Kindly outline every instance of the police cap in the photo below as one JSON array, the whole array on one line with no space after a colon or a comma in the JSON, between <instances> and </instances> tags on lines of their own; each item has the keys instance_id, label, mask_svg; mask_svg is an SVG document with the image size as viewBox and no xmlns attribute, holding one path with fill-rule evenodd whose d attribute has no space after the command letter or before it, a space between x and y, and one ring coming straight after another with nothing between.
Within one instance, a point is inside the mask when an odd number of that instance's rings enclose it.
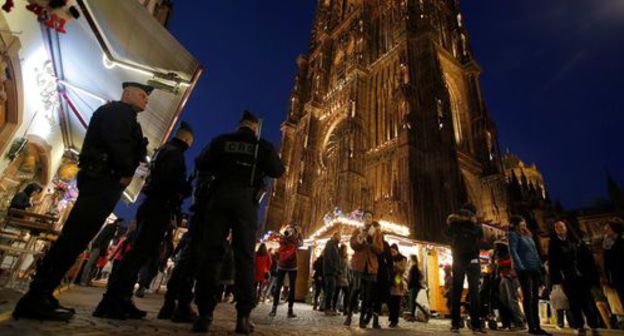
<instances>
[{"instance_id":1,"label":"police cap","mask_svg":"<svg viewBox=\"0 0 624 336\"><path fill-rule=\"evenodd\" d=\"M254 123L258 123L258 119L254 114L247 110L245 110L240 120L240 122L246 121L250 121Z\"/></svg>"},{"instance_id":2,"label":"police cap","mask_svg":"<svg viewBox=\"0 0 624 336\"><path fill-rule=\"evenodd\" d=\"M122 88L125 89L128 87L136 87L141 89L146 92L147 96L148 94L149 96L154 89L152 86L139 83L135 82L125 82L123 83L122 84Z\"/></svg>"}]
</instances>

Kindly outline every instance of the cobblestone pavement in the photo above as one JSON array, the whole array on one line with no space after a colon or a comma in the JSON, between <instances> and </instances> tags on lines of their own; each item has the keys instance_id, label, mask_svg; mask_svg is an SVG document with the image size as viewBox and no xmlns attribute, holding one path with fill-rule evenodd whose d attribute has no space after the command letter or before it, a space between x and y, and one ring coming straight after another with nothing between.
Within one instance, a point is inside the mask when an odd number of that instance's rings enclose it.
<instances>
[{"instance_id":1,"label":"cobblestone pavement","mask_svg":"<svg viewBox=\"0 0 624 336\"><path fill-rule=\"evenodd\" d=\"M47 322L24 320L14 321L4 314L4 321L0 321L0 335L5 336L56 335L87 335L91 336L108 335L132 335L136 336L149 335L190 335L190 324L176 324L166 321L160 321L155 318L162 302L162 295L147 294L145 298L135 298L137 306L148 311L148 318L140 321L120 321L96 318L91 316L91 312L101 297L104 289L94 288L75 287L60 297L62 304L77 308L77 315L69 322ZM410 323L401 320L399 328L390 330L386 328L381 330L363 329L353 326L349 328L342 325L344 317L327 317L320 313L312 310L309 305L296 304L295 311L299 317L292 319L286 318L286 306L280 305L276 318L268 318L270 304L260 304L251 316L256 325L255 335L277 335L281 336L296 335L371 335L391 336L396 335L450 335L448 320L432 320L428 324L416 322ZM234 323L236 314L233 304L223 303L217 309L210 335L233 335ZM490 332L491 335L502 335L510 333L499 332L495 333ZM387 325L387 317L382 317L382 325ZM468 336L468 330L461 333Z\"/></svg>"}]
</instances>

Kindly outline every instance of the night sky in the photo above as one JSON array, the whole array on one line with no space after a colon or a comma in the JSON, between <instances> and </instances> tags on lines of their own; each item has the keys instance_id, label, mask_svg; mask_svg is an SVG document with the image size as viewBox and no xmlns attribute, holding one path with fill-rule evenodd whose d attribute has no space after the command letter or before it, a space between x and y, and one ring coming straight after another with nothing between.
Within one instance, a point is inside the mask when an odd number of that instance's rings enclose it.
<instances>
[{"instance_id":1,"label":"night sky","mask_svg":"<svg viewBox=\"0 0 624 336\"><path fill-rule=\"evenodd\" d=\"M570 0L527 1L463 0L462 5L466 25L471 35L473 51L477 61L483 68L482 85L486 103L498 127L500 145L503 152L508 148L527 163L535 162L545 176L551 198L560 199L566 209L585 206L598 197L606 196L606 172L607 168L620 181L624 180L624 102L624 0L575 0L573 6ZM196 143L188 152L189 165L204 145L217 134L235 129L242 110L249 108L265 119L263 135L279 147L279 125L285 118L289 94L294 82L296 55L307 52L316 0L279 1L275 0L201 1L177 0L169 26L171 32L206 68L183 114L183 119L195 125ZM130 207L120 204L115 212L127 218L133 217L135 205Z\"/></svg>"}]
</instances>

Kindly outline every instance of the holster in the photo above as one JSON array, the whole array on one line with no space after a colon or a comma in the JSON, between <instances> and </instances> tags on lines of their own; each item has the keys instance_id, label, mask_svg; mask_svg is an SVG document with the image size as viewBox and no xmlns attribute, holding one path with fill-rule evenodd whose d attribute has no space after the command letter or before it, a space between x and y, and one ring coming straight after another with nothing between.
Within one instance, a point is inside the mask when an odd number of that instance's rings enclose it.
<instances>
[{"instance_id":1,"label":"holster","mask_svg":"<svg viewBox=\"0 0 624 336\"><path fill-rule=\"evenodd\" d=\"M110 176L113 175L113 171L110 166L107 154L103 153L89 153L80 156L79 165L81 171L85 176L94 177Z\"/></svg>"}]
</instances>

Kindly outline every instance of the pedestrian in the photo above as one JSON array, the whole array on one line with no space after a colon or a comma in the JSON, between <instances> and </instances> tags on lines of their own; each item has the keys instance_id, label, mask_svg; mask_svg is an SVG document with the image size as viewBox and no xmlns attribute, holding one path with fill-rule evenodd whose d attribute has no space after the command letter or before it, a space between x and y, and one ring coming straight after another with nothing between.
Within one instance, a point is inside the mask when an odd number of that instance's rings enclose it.
<instances>
[{"instance_id":1,"label":"pedestrian","mask_svg":"<svg viewBox=\"0 0 624 336\"><path fill-rule=\"evenodd\" d=\"M383 246L383 252L377 256L378 260L378 268L376 281L374 287L373 294L371 298L371 304L373 308L372 321L372 327L375 329L381 329L381 326L379 322L379 317L382 313L382 305L384 304L389 305L390 292L392 284L392 258L390 244L385 239L385 238L382 232ZM375 224L381 232L381 230L378 223Z\"/></svg>"},{"instance_id":2,"label":"pedestrian","mask_svg":"<svg viewBox=\"0 0 624 336\"><path fill-rule=\"evenodd\" d=\"M228 301L233 304L236 300L235 289L235 277L236 271L235 267L234 252L231 242L231 233L228 238L225 250L224 257L220 274L219 285L221 291L218 296L220 301Z\"/></svg>"},{"instance_id":3,"label":"pedestrian","mask_svg":"<svg viewBox=\"0 0 624 336\"><path fill-rule=\"evenodd\" d=\"M252 331L253 326L248 317L255 306L254 273L253 261L258 217L257 213L262 194L266 186L263 181L265 177L279 178L284 174L285 168L272 144L258 137L259 119L246 110L239 123L237 132L218 136L204 149L196 160L196 168L199 174L197 183L196 204L200 210L197 228L199 232L191 241L199 259L199 266L196 278L195 300L199 311L199 315L193 327L194 332L207 332L212 321L213 312L218 302L216 295L218 288L218 272L221 266L226 238L231 230L235 267L235 288L237 316L236 332L246 334Z\"/></svg>"},{"instance_id":4,"label":"pedestrian","mask_svg":"<svg viewBox=\"0 0 624 336\"><path fill-rule=\"evenodd\" d=\"M182 201L190 196L192 192L192 186L187 179L187 175L184 152L193 144L194 137L192 127L183 121L174 134L173 138L158 149L150 163L150 173L141 192L146 196L137 211L136 217L137 223L137 233L131 250L120 263L117 272L108 283L107 290L92 316L115 319L140 319L146 316L146 312L137 308L132 301L133 290L138 278L138 273L141 267L152 257L159 255L161 244L173 222L176 222Z\"/></svg>"},{"instance_id":5,"label":"pedestrian","mask_svg":"<svg viewBox=\"0 0 624 336\"><path fill-rule=\"evenodd\" d=\"M172 254L174 249L173 246L173 228L171 225L166 232L165 237L161 243L156 255L151 256L145 264L141 268L138 274L138 281L139 286L135 293L135 296L143 298L146 292L151 286L154 279L160 272L164 272L169 258Z\"/></svg>"},{"instance_id":6,"label":"pedestrian","mask_svg":"<svg viewBox=\"0 0 624 336\"><path fill-rule=\"evenodd\" d=\"M259 302L262 298L262 294L265 290L265 287L269 286L270 271L272 264L272 257L268 252L265 244L261 243L257 249L254 262L255 262L255 276L257 295L257 301Z\"/></svg>"},{"instance_id":7,"label":"pedestrian","mask_svg":"<svg viewBox=\"0 0 624 336\"><path fill-rule=\"evenodd\" d=\"M391 271L391 280L390 295L388 303L389 313L389 327L394 328L398 326L402 300L407 291L407 285L404 278L407 266L407 258L400 253L399 248L397 244L393 244L390 249L392 258Z\"/></svg>"},{"instance_id":8,"label":"pedestrian","mask_svg":"<svg viewBox=\"0 0 624 336\"><path fill-rule=\"evenodd\" d=\"M339 248L340 238L340 232L335 232L327 242L324 249L323 256L323 277L325 284L325 295L323 308L326 316L336 316L337 312L333 310L332 303L337 285L338 278L340 274L340 260L341 258Z\"/></svg>"},{"instance_id":9,"label":"pedestrian","mask_svg":"<svg viewBox=\"0 0 624 336\"><path fill-rule=\"evenodd\" d=\"M27 318L45 320L69 320L74 314L74 310L61 307L52 294L65 275L96 234L119 200L124 190L132 181L134 173L140 162L146 160L147 148L147 139L143 137L141 127L137 120L137 114L145 110L149 95L154 87L136 83L125 82L121 101L108 103L100 107L93 113L87 129L79 159L81 168L77 176L77 184L79 194L58 238L41 263L27 293L20 299L13 312L14 318Z\"/></svg>"},{"instance_id":10,"label":"pedestrian","mask_svg":"<svg viewBox=\"0 0 624 336\"><path fill-rule=\"evenodd\" d=\"M321 253L313 263L313 273L312 277L314 286L314 288L313 311L318 309L323 310L322 304L319 306L319 299L322 293L324 285L323 276L323 254Z\"/></svg>"},{"instance_id":11,"label":"pedestrian","mask_svg":"<svg viewBox=\"0 0 624 336\"><path fill-rule=\"evenodd\" d=\"M115 236L119 228L124 222L124 218L117 218L117 219L103 227L91 243L90 253L91 253L84 268L83 269L80 281L80 285L84 286L88 286L93 276L93 269L99 258L105 255L112 240Z\"/></svg>"},{"instance_id":12,"label":"pedestrian","mask_svg":"<svg viewBox=\"0 0 624 336\"><path fill-rule=\"evenodd\" d=\"M343 243L340 247L339 274L337 280L337 289L334 295L332 307L335 312L340 295L342 298L342 312L345 316L347 315L349 296L350 291L351 273L349 266L348 246Z\"/></svg>"},{"instance_id":13,"label":"pedestrian","mask_svg":"<svg viewBox=\"0 0 624 336\"><path fill-rule=\"evenodd\" d=\"M604 250L604 266L607 285L615 289L620 299L620 302L624 303L624 269L621 265L622 259L624 256L624 220L621 218L615 217L609 220L605 228L605 236L603 240L602 246Z\"/></svg>"},{"instance_id":14,"label":"pedestrian","mask_svg":"<svg viewBox=\"0 0 624 336\"><path fill-rule=\"evenodd\" d=\"M136 223L132 222L129 226L127 230L120 238L117 243L112 250L109 259L112 263L112 268L109 279L109 283L118 273L119 265L127 253L131 250L133 242L136 236Z\"/></svg>"},{"instance_id":15,"label":"pedestrian","mask_svg":"<svg viewBox=\"0 0 624 336\"><path fill-rule=\"evenodd\" d=\"M158 319L170 319L174 322L185 323L194 321L197 317L191 306L193 298L194 273L197 266L197 258L194 250L191 246L192 239L197 216L193 213L188 222L188 231L183 235L174 252L175 258L175 265L171 272L167 285L164 302L157 316Z\"/></svg>"},{"instance_id":16,"label":"pedestrian","mask_svg":"<svg viewBox=\"0 0 624 336\"><path fill-rule=\"evenodd\" d=\"M591 275L594 271L587 261L586 253L583 244L573 233L564 220L559 220L554 223L554 233L550 238L548 249L549 271L552 286L561 285L564 292L568 299L571 317L570 326L576 329L580 333L585 333L585 320L595 334L599 324L598 316L590 290L593 284L592 283Z\"/></svg>"},{"instance_id":17,"label":"pedestrian","mask_svg":"<svg viewBox=\"0 0 624 336\"><path fill-rule=\"evenodd\" d=\"M476 209L473 204L467 203L456 213L449 216L447 220L447 225L446 234L450 238L453 261L452 268L452 276L451 309L452 323L451 332L458 333L460 328L461 320L460 307L464 281L467 276L468 284L468 299L470 303L469 311L471 325L473 332L487 333L481 326L479 307L479 294L480 262L479 260L480 248L484 236L482 226L477 222L476 213Z\"/></svg>"},{"instance_id":18,"label":"pedestrian","mask_svg":"<svg viewBox=\"0 0 624 336\"><path fill-rule=\"evenodd\" d=\"M523 296L523 306L529 330L529 334L538 335L551 335L541 328L538 308L539 300L539 290L544 267L531 232L528 228L525 219L521 216L516 215L511 217L508 233L509 249L512 260L512 264L520 282Z\"/></svg>"},{"instance_id":19,"label":"pedestrian","mask_svg":"<svg viewBox=\"0 0 624 336\"><path fill-rule=\"evenodd\" d=\"M268 298L272 298L274 295L274 291L276 286L277 280L277 273L278 257L277 250L270 249L269 252L270 255L272 260L270 272L270 278L269 285L266 289L265 293L264 294L264 298L265 302Z\"/></svg>"},{"instance_id":20,"label":"pedestrian","mask_svg":"<svg viewBox=\"0 0 624 336\"><path fill-rule=\"evenodd\" d=\"M409 317L409 321L416 321L416 308L419 308L423 314L426 322L429 320L430 316L429 312L423 306L418 303L418 296L420 292L423 288L423 284L424 278L422 271L420 270L418 256L414 254L410 256L410 263L411 265L409 269L407 286L409 291L408 298Z\"/></svg>"},{"instance_id":21,"label":"pedestrian","mask_svg":"<svg viewBox=\"0 0 624 336\"><path fill-rule=\"evenodd\" d=\"M351 326L353 312L358 302L360 295L362 296L362 307L360 313L360 320L359 324L360 328L366 328L373 314L372 297L377 276L378 268L378 255L382 253L384 248L383 237L379 226L373 219L373 213L367 210L364 215L364 226L355 230L350 239L350 245L354 253L351 260L351 268L353 276L353 281L348 308L348 313L344 325Z\"/></svg>"},{"instance_id":22,"label":"pedestrian","mask_svg":"<svg viewBox=\"0 0 624 336\"><path fill-rule=\"evenodd\" d=\"M39 184L35 183L29 183L23 190L15 194L10 203L9 208L12 209L22 210L26 210L33 207L33 199L37 197L41 192L42 188Z\"/></svg>"},{"instance_id":23,"label":"pedestrian","mask_svg":"<svg viewBox=\"0 0 624 336\"><path fill-rule=\"evenodd\" d=\"M509 252L509 245L507 239L495 241L494 247L494 261L496 265L496 272L499 279L498 288L499 311L503 328L512 331L525 329L524 316L520 308L519 302L518 291L520 284L517 278L516 272L512 266L511 256Z\"/></svg>"},{"instance_id":24,"label":"pedestrian","mask_svg":"<svg viewBox=\"0 0 624 336\"><path fill-rule=\"evenodd\" d=\"M271 317L276 316L277 308L280 301L280 296L286 275L288 275L289 282L288 285L288 318L294 318L298 316L293 311L294 304L295 288L297 276L297 248L302 245L303 241L301 236L296 226L288 226L280 237L278 253L277 281L272 309L269 314Z\"/></svg>"}]
</instances>

